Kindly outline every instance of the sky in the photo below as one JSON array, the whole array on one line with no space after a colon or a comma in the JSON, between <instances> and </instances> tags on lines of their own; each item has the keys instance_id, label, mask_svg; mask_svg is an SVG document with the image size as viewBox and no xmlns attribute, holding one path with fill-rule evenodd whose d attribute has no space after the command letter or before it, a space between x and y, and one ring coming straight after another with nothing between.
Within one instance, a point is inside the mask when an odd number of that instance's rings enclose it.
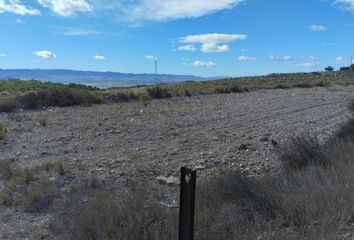
<instances>
[{"instance_id":1,"label":"sky","mask_svg":"<svg viewBox=\"0 0 354 240\"><path fill-rule=\"evenodd\" d=\"M66 69L121 72L130 73L154 73L154 60L158 60L158 73L181 74L190 74L202 76L240 76L259 75L283 72L302 72L319 71L330 65L336 68L349 65L354 51L354 0L173 0L14 0L0 0L0 68L8 69L19 68Z\"/></svg>"}]
</instances>

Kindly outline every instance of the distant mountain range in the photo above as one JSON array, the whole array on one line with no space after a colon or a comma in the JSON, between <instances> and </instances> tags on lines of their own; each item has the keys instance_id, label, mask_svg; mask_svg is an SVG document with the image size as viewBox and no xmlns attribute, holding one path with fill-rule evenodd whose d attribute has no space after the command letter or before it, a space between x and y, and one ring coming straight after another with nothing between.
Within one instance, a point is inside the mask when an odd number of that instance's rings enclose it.
<instances>
[{"instance_id":1,"label":"distant mountain range","mask_svg":"<svg viewBox=\"0 0 354 240\"><path fill-rule=\"evenodd\" d=\"M130 73L108 72L82 71L59 69L0 69L0 79L17 79L28 80L33 79L43 81L48 81L62 83L75 83L95 86L104 88L107 87L123 86L148 85L158 83L167 83L189 81L193 81L214 80L221 77L207 78L189 75L158 74L156 78L155 74L136 74Z\"/></svg>"}]
</instances>

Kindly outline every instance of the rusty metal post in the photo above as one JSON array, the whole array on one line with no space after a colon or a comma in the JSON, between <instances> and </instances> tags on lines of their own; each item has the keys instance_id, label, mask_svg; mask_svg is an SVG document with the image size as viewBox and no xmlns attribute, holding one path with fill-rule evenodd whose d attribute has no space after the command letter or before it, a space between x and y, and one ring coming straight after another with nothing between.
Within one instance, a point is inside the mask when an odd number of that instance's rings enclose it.
<instances>
[{"instance_id":1,"label":"rusty metal post","mask_svg":"<svg viewBox=\"0 0 354 240\"><path fill-rule=\"evenodd\" d=\"M180 193L180 205L179 228L179 240L193 240L194 236L194 219L195 203L196 181L196 171L182 166L181 170Z\"/></svg>"}]
</instances>

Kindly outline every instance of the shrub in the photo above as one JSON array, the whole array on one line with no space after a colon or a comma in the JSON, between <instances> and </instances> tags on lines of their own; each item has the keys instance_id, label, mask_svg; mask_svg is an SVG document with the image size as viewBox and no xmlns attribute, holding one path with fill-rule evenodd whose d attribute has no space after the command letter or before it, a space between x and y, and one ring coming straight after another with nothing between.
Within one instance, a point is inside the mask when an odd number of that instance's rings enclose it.
<instances>
[{"instance_id":1,"label":"shrub","mask_svg":"<svg viewBox=\"0 0 354 240\"><path fill-rule=\"evenodd\" d=\"M150 97L145 95L143 95L140 97L140 101L143 103L144 107L148 107L147 106L150 102Z\"/></svg>"},{"instance_id":2,"label":"shrub","mask_svg":"<svg viewBox=\"0 0 354 240\"><path fill-rule=\"evenodd\" d=\"M15 98L2 98L4 99L0 99L0 112L11 112L15 110L17 106L17 103Z\"/></svg>"},{"instance_id":3,"label":"shrub","mask_svg":"<svg viewBox=\"0 0 354 240\"><path fill-rule=\"evenodd\" d=\"M147 91L148 95L152 98L158 99L167 98L171 98L172 96L172 94L168 92L168 90L159 86L153 86L155 87L148 88Z\"/></svg>"},{"instance_id":4,"label":"shrub","mask_svg":"<svg viewBox=\"0 0 354 240\"><path fill-rule=\"evenodd\" d=\"M299 83L297 84L296 84L292 87L299 88L311 88L314 86L309 83Z\"/></svg>"},{"instance_id":5,"label":"shrub","mask_svg":"<svg viewBox=\"0 0 354 240\"><path fill-rule=\"evenodd\" d=\"M227 171L225 172L221 172L212 178L213 179L202 184L204 185L208 185L208 189L209 193L207 198L212 200L213 204L217 203L222 205L228 203L233 203L244 207L244 210L251 213L255 211L265 217L274 217L276 213L280 208L281 201L280 200L280 196L277 192L272 190L267 181L261 181L244 175L237 171Z\"/></svg>"},{"instance_id":6,"label":"shrub","mask_svg":"<svg viewBox=\"0 0 354 240\"><path fill-rule=\"evenodd\" d=\"M331 66L327 66L324 70L329 72L333 72L334 70L335 69Z\"/></svg>"},{"instance_id":7,"label":"shrub","mask_svg":"<svg viewBox=\"0 0 354 240\"><path fill-rule=\"evenodd\" d=\"M89 200L85 202L82 201L82 196L78 198L70 198L76 200L67 202L65 207L61 208L64 214L59 215L57 221L57 229L59 233L63 233L65 239L83 239L87 240L106 239L140 239L144 240L153 239L176 239L176 229L173 223L172 217L178 217L169 215L165 209L158 205L146 202L135 196L124 197L119 198L113 192L101 190L93 194Z\"/></svg>"},{"instance_id":8,"label":"shrub","mask_svg":"<svg viewBox=\"0 0 354 240\"><path fill-rule=\"evenodd\" d=\"M11 161L9 160L0 160L0 177L6 180L8 180L12 178L13 177L14 173L11 166Z\"/></svg>"},{"instance_id":9,"label":"shrub","mask_svg":"<svg viewBox=\"0 0 354 240\"><path fill-rule=\"evenodd\" d=\"M53 183L47 180L41 180L35 187L28 189L27 193L24 195L21 201L25 211L32 212L39 212L46 209L51 205L53 201L56 196L56 189Z\"/></svg>"},{"instance_id":10,"label":"shrub","mask_svg":"<svg viewBox=\"0 0 354 240\"><path fill-rule=\"evenodd\" d=\"M46 171L52 171L52 170L56 172L61 175L64 175L65 173L64 162L61 160L57 160L55 161L49 161L42 163L41 168Z\"/></svg>"},{"instance_id":11,"label":"shrub","mask_svg":"<svg viewBox=\"0 0 354 240\"><path fill-rule=\"evenodd\" d=\"M70 89L44 89L46 90L41 90L37 92L30 92L23 95L18 98L19 105L26 109L33 109L42 107L46 107L55 106L62 107L78 105L83 105L88 106L94 104L100 104L104 102L102 98L96 96L86 90Z\"/></svg>"},{"instance_id":12,"label":"shrub","mask_svg":"<svg viewBox=\"0 0 354 240\"><path fill-rule=\"evenodd\" d=\"M327 158L325 149L319 142L317 138L309 135L301 135L295 137L291 139L288 145L280 149L280 160L282 164L284 170L287 172L297 171L312 165L318 165L322 167L325 167L331 164L331 160Z\"/></svg>"},{"instance_id":13,"label":"shrub","mask_svg":"<svg viewBox=\"0 0 354 240\"><path fill-rule=\"evenodd\" d=\"M186 89L185 92L185 96L189 97L193 96L192 95L189 90Z\"/></svg>"},{"instance_id":14,"label":"shrub","mask_svg":"<svg viewBox=\"0 0 354 240\"><path fill-rule=\"evenodd\" d=\"M47 126L48 122L48 118L45 116L44 116L40 118L39 121L40 125L44 127Z\"/></svg>"},{"instance_id":15,"label":"shrub","mask_svg":"<svg viewBox=\"0 0 354 240\"><path fill-rule=\"evenodd\" d=\"M7 129L6 125L0 123L0 141L2 141L6 139L7 135Z\"/></svg>"}]
</instances>

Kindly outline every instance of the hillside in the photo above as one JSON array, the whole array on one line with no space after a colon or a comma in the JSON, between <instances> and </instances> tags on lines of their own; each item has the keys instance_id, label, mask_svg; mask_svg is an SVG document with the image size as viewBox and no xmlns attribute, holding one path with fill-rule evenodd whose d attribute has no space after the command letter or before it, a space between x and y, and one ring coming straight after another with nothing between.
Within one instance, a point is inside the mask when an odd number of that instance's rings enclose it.
<instances>
[{"instance_id":1,"label":"hillside","mask_svg":"<svg viewBox=\"0 0 354 240\"><path fill-rule=\"evenodd\" d=\"M205 78L197 76L189 75L158 74L156 82L155 74L138 74L130 73L108 72L82 71L59 69L0 69L0 79L17 79L28 80L32 79L44 81L49 81L61 83L75 83L79 84L92 85L103 88L108 87L119 86L146 85L157 83L167 83L187 81L211 80L216 78Z\"/></svg>"}]
</instances>

